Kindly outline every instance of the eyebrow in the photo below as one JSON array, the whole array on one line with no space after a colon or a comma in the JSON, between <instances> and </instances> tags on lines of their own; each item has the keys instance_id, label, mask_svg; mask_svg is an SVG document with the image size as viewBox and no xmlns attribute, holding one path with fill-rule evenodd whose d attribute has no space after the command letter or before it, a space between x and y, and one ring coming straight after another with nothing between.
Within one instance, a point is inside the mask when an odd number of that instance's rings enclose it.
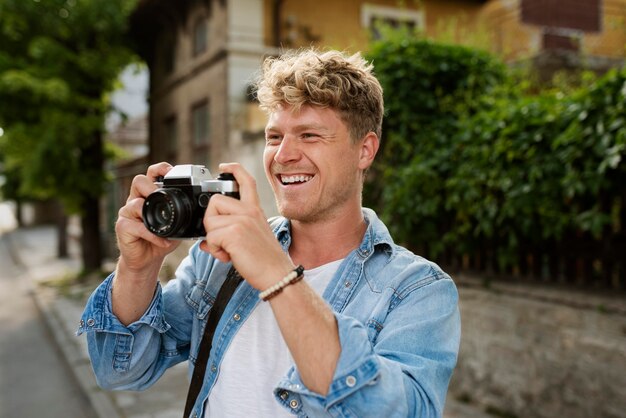
<instances>
[{"instance_id":1,"label":"eyebrow","mask_svg":"<svg viewBox=\"0 0 626 418\"><path fill-rule=\"evenodd\" d=\"M327 132L329 131L329 129L322 125L313 123L311 124L306 124L298 125L295 127L295 131L300 132L308 130L317 130ZM280 131L280 130L277 126L268 125L265 130L266 132L271 131Z\"/></svg>"}]
</instances>

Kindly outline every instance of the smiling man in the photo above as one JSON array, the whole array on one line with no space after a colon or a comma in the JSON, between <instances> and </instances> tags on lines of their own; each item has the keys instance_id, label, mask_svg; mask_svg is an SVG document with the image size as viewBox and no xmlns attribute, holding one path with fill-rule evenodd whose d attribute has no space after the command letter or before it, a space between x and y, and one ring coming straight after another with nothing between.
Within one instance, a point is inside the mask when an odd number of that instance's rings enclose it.
<instances>
[{"instance_id":1,"label":"smiling man","mask_svg":"<svg viewBox=\"0 0 626 418\"><path fill-rule=\"evenodd\" d=\"M207 368L197 397L189 402L189 416L198 417L441 417L448 385L456 361L460 335L457 291L453 282L438 266L395 244L377 214L361 205L364 176L378 152L383 114L383 92L368 63L358 55L304 50L268 59L257 82L257 94L261 107L268 112L264 165L281 217L268 222L260 207L255 181L240 164L220 164L221 172L233 174L239 186L240 200L218 194L211 198L203 219L206 237L193 246L174 277L162 290L156 278L164 257L175 248L176 242L150 234L141 219L143 201L156 187L152 180L173 168L165 162L151 166L145 176L136 176L126 205L120 210L116 228L120 252L117 269L92 295L84 313L90 353L99 385L115 389L146 389L172 365L188 359L192 373L202 349L202 335L215 304L217 294L228 273L236 270L244 279L233 294L215 330Z\"/></svg>"}]
</instances>

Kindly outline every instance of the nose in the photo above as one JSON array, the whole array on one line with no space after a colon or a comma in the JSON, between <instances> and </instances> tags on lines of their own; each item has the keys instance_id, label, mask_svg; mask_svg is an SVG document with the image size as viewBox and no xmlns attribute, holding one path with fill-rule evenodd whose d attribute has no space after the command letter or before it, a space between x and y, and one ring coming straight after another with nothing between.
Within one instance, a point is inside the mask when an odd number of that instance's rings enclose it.
<instances>
[{"instance_id":1,"label":"nose","mask_svg":"<svg viewBox=\"0 0 626 418\"><path fill-rule=\"evenodd\" d=\"M274 160L278 163L283 164L299 160L301 156L301 152L296 138L290 135L285 135L282 140L274 156Z\"/></svg>"}]
</instances>

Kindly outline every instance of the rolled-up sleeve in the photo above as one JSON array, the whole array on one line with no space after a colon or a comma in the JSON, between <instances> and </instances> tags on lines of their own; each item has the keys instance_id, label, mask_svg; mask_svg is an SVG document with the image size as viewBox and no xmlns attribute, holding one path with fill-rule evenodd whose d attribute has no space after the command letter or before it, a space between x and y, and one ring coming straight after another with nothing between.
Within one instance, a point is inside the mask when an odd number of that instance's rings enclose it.
<instances>
[{"instance_id":1,"label":"rolled-up sleeve","mask_svg":"<svg viewBox=\"0 0 626 418\"><path fill-rule=\"evenodd\" d=\"M443 278L407 290L406 294L395 295L384 324L365 324L341 313L335 313L342 349L328 393L324 396L308 390L302 382L296 369L292 368L285 379L281 381L275 390L277 400L300 416L361 417L441 417L449 381L456 362L460 337L460 318L458 308L458 293L451 279ZM367 328L372 326L379 328L373 341Z\"/></svg>"},{"instance_id":2,"label":"rolled-up sleeve","mask_svg":"<svg viewBox=\"0 0 626 418\"><path fill-rule=\"evenodd\" d=\"M143 390L153 385L169 367L188 359L193 315L193 311L184 300L195 280L195 273L192 253L180 265L176 272L176 279L169 282L164 291L158 283L153 298L148 308L138 320L125 327L112 312L112 287L114 274L110 275L91 295L81 318L77 335L86 333L90 358L97 382L102 388L125 390ZM168 307L164 306L166 299Z\"/></svg>"}]
</instances>

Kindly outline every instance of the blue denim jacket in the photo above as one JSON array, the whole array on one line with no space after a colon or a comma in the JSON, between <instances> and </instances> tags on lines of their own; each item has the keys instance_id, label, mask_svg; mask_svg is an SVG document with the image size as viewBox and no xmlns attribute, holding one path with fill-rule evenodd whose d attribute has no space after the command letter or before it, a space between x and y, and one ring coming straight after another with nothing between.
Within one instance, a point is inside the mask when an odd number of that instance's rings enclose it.
<instances>
[{"instance_id":1,"label":"blue denim jacket","mask_svg":"<svg viewBox=\"0 0 626 418\"><path fill-rule=\"evenodd\" d=\"M276 400L298 417L441 417L448 385L457 358L460 336L460 322L457 291L452 279L436 265L394 244L385 226L370 209L363 209L368 226L360 246L347 256L324 292L323 297L335 313L342 349L330 388L325 397L308 390L302 382L297 370L292 367L274 390ZM91 295L82 317L78 334L87 333L90 356L99 386L110 389L145 389L157 381L167 368L189 359L191 376L207 315L231 265L221 263L199 249L196 243L177 270L176 277L162 289L158 287L150 307L138 321L128 326L122 325L112 312L110 299L112 274ZM244 281L235 292L216 329L204 384L193 411L201 418L204 404L219 372L220 363L232 338L259 301L257 291ZM289 222L283 219L273 229L286 252L291 241Z\"/></svg>"}]
</instances>

